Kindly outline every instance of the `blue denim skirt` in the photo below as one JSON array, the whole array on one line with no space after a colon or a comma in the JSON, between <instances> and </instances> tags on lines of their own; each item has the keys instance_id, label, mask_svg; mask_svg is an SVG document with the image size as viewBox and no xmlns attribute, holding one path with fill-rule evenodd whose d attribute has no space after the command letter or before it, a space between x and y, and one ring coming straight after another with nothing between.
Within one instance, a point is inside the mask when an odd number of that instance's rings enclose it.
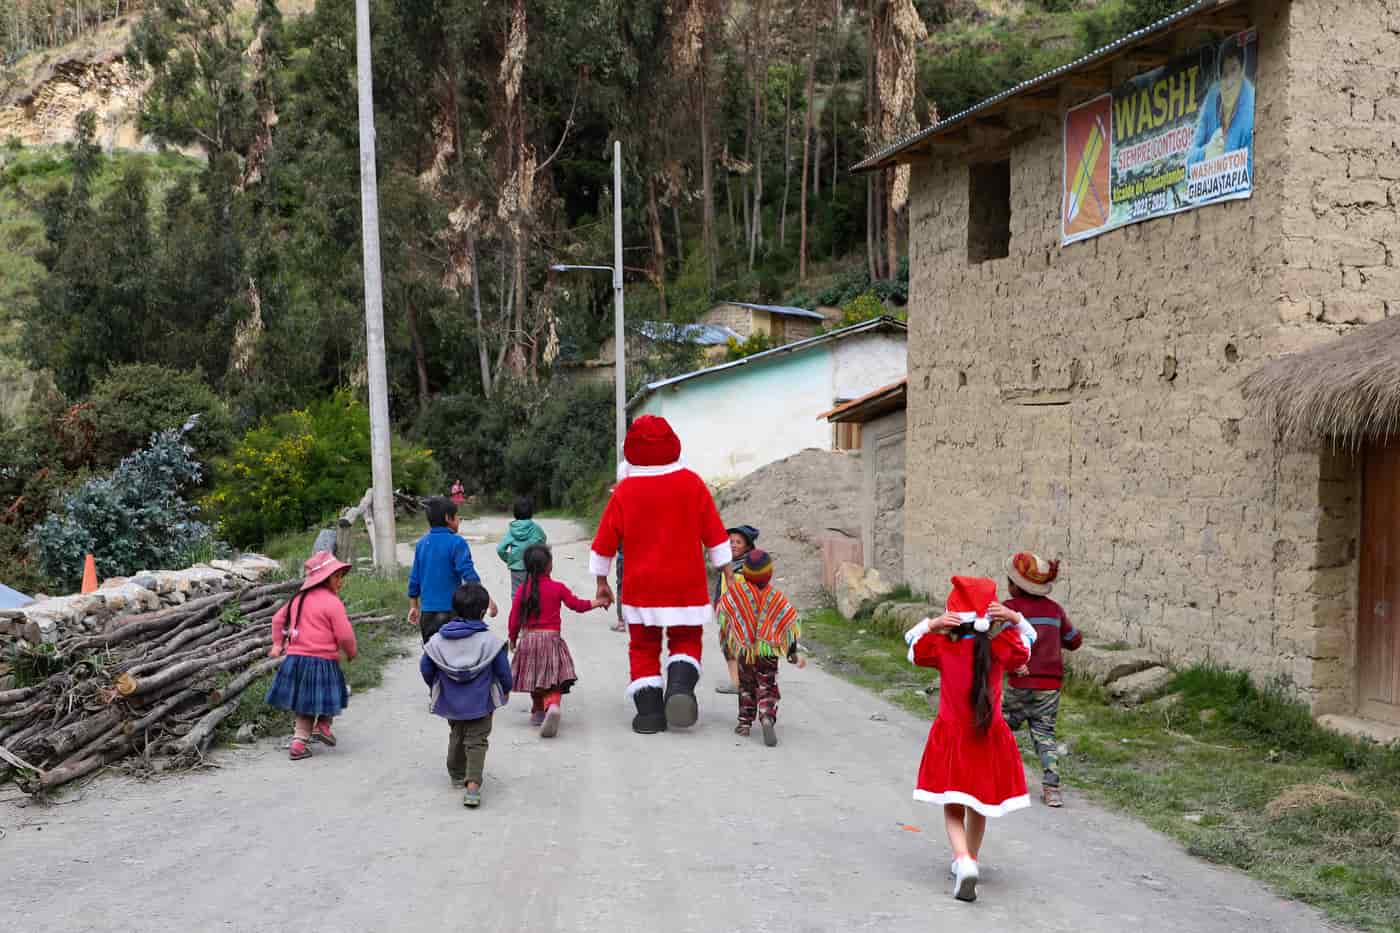
<instances>
[{"instance_id":1,"label":"blue denim skirt","mask_svg":"<svg viewBox=\"0 0 1400 933\"><path fill-rule=\"evenodd\" d=\"M289 654L279 668L265 699L269 706L289 710L299 715L317 717L338 715L348 704L349 690L338 662L333 660Z\"/></svg>"}]
</instances>

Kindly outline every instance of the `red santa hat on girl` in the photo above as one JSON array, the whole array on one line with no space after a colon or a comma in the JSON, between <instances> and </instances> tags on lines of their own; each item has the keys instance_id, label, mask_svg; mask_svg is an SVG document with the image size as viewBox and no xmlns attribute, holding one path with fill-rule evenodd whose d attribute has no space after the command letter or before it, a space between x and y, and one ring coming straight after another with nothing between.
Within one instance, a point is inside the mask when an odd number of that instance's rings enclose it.
<instances>
[{"instance_id":1,"label":"red santa hat on girl","mask_svg":"<svg viewBox=\"0 0 1400 933\"><path fill-rule=\"evenodd\" d=\"M623 449L624 463L619 464L619 480L624 478L632 472L632 468L662 468L679 464L681 453L680 440L666 420L660 416L644 415L634 420L626 435Z\"/></svg>"},{"instance_id":2,"label":"red santa hat on girl","mask_svg":"<svg viewBox=\"0 0 1400 933\"><path fill-rule=\"evenodd\" d=\"M990 630L988 610L991 603L996 600L997 588L996 582L988 578L961 576L952 576L953 589L946 603L946 612L956 615L962 623L971 623L975 632L984 633Z\"/></svg>"}]
</instances>

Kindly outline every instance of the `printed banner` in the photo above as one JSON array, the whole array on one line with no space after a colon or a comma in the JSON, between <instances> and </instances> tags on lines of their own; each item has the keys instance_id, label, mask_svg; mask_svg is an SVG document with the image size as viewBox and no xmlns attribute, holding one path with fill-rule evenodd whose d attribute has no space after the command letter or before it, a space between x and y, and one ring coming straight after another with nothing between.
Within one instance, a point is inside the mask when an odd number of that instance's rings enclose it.
<instances>
[{"instance_id":1,"label":"printed banner","mask_svg":"<svg viewBox=\"0 0 1400 933\"><path fill-rule=\"evenodd\" d=\"M1125 225L1218 202L1251 197L1253 186L1253 139L1257 58L1256 34L1252 31L1230 37L1218 45L1203 47L1067 112L1064 125L1064 183L1062 207L1062 242L1067 245Z\"/></svg>"}]
</instances>

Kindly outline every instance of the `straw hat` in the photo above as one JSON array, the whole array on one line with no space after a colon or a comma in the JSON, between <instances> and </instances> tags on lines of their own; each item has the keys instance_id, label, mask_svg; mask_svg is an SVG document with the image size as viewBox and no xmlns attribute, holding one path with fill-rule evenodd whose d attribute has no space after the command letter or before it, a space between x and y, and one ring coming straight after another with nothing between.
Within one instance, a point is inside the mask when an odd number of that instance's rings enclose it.
<instances>
[{"instance_id":1,"label":"straw hat","mask_svg":"<svg viewBox=\"0 0 1400 933\"><path fill-rule=\"evenodd\" d=\"M1020 552L1009 558L1006 564L1006 570L1011 580L1022 590L1031 595L1045 596L1050 593L1057 578L1060 564L1058 560L1046 561L1037 555L1029 552Z\"/></svg>"}]
</instances>

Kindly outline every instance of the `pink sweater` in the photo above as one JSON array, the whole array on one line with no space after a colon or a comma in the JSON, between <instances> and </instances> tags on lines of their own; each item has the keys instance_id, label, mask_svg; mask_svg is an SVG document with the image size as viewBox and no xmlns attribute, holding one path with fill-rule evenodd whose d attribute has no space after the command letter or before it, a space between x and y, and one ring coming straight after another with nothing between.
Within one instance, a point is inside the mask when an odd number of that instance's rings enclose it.
<instances>
[{"instance_id":1,"label":"pink sweater","mask_svg":"<svg viewBox=\"0 0 1400 933\"><path fill-rule=\"evenodd\" d=\"M546 576L540 579L540 614L535 618L527 621L523 617L524 591L529 585L528 581L515 595L509 622L509 639L514 642L522 629L560 632L562 627L561 604L576 612L583 613L590 611L593 607L590 601L579 598L565 585Z\"/></svg>"},{"instance_id":2,"label":"pink sweater","mask_svg":"<svg viewBox=\"0 0 1400 933\"><path fill-rule=\"evenodd\" d=\"M272 619L272 637L274 645L281 645L290 607L296 609L296 624L285 654L338 660L341 648L352 659L357 653L356 639L344 605L339 598L326 587L318 587L306 593L298 593L289 604L278 610Z\"/></svg>"}]
</instances>

